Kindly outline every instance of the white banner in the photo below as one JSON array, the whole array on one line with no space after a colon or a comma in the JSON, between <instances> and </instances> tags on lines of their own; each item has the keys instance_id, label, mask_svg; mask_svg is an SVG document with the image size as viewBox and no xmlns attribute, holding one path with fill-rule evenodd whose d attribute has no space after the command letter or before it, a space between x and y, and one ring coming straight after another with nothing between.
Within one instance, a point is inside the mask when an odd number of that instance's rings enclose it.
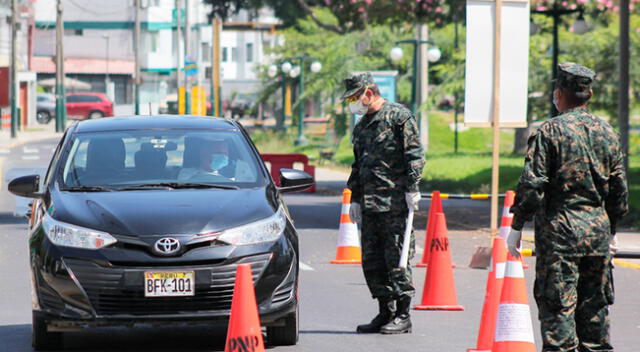
<instances>
[{"instance_id":1,"label":"white banner","mask_svg":"<svg viewBox=\"0 0 640 352\"><path fill-rule=\"evenodd\" d=\"M491 127L493 119L493 99L495 2L491 0L467 0L466 66L465 89L465 125L472 127ZM500 83L499 106L500 114L499 119L501 127L525 127L527 111L529 43L529 20L530 12L528 0L503 0L501 21L500 60Z\"/></svg>"}]
</instances>

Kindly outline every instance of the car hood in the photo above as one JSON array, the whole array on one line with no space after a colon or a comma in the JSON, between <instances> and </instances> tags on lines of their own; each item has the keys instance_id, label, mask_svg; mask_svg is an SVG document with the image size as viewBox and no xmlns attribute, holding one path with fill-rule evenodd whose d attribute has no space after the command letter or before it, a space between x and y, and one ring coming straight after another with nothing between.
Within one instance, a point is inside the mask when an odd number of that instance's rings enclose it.
<instances>
[{"instance_id":1,"label":"car hood","mask_svg":"<svg viewBox=\"0 0 640 352\"><path fill-rule=\"evenodd\" d=\"M266 188L235 190L201 189L127 191L82 193L78 192L53 192L48 210L56 220L114 234L137 236L196 234L221 230L238 226L268 217L278 209L274 193Z\"/></svg>"}]
</instances>

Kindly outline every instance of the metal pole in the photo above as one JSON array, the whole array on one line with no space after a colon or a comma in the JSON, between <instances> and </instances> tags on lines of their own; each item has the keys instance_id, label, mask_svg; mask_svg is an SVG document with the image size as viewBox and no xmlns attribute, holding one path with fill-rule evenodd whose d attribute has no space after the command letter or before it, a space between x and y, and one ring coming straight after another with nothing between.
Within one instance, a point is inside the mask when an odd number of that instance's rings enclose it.
<instances>
[{"instance_id":1,"label":"metal pole","mask_svg":"<svg viewBox=\"0 0 640 352\"><path fill-rule=\"evenodd\" d=\"M620 50L619 63L620 67L618 116L621 138L621 145L624 155L624 161L625 169L628 170L629 165L628 161L629 141L629 58L630 54L629 51L630 44L629 37L629 0L620 0L620 33L619 46Z\"/></svg>"},{"instance_id":2,"label":"metal pole","mask_svg":"<svg viewBox=\"0 0 640 352\"><path fill-rule=\"evenodd\" d=\"M64 73L64 49L63 42L64 34L63 7L62 0L58 0L57 5L56 39L56 116L56 132L63 132L66 127L66 111L64 81L65 74Z\"/></svg>"},{"instance_id":3,"label":"metal pole","mask_svg":"<svg viewBox=\"0 0 640 352\"><path fill-rule=\"evenodd\" d=\"M190 4L189 0L185 0L185 28L184 32L185 40L185 52L184 50L185 59L191 60L191 39L190 41L191 33L191 27L189 10ZM185 70L185 110L186 114L191 114L191 78L187 76Z\"/></svg>"},{"instance_id":4,"label":"metal pole","mask_svg":"<svg viewBox=\"0 0 640 352\"><path fill-rule=\"evenodd\" d=\"M280 131L284 130L284 126L286 119L286 112L287 96L286 79L286 75L285 73L281 71L282 83L282 110L281 117L276 122L276 130Z\"/></svg>"},{"instance_id":5,"label":"metal pole","mask_svg":"<svg viewBox=\"0 0 640 352\"><path fill-rule=\"evenodd\" d=\"M419 66L418 80L419 82L418 94L419 98L416 104L416 117L420 127L420 137L424 153L428 152L429 148L429 118L427 109L419 109L428 99L429 62L428 57L428 25L423 24L419 26Z\"/></svg>"},{"instance_id":6,"label":"metal pole","mask_svg":"<svg viewBox=\"0 0 640 352\"><path fill-rule=\"evenodd\" d=\"M135 87L134 91L135 97L134 96L135 103L135 115L140 115L140 87L141 83L140 60L141 45L140 20L140 0L135 0L135 65Z\"/></svg>"},{"instance_id":7,"label":"metal pole","mask_svg":"<svg viewBox=\"0 0 640 352\"><path fill-rule=\"evenodd\" d=\"M304 66L305 62L304 58L300 58L300 68L298 98L299 108L298 131L298 135L294 145L306 145L307 141L303 134L304 122L304 101L303 97L304 87Z\"/></svg>"},{"instance_id":8,"label":"metal pole","mask_svg":"<svg viewBox=\"0 0 640 352\"><path fill-rule=\"evenodd\" d=\"M553 19L553 45L552 50L553 54L552 67L552 78L554 81L557 77L557 71L559 51L558 34L558 30L560 15L558 8L557 0L554 2L552 15ZM552 80L551 86L550 103L550 117L556 116L558 112L553 103L553 93L555 84Z\"/></svg>"},{"instance_id":9,"label":"metal pole","mask_svg":"<svg viewBox=\"0 0 640 352\"><path fill-rule=\"evenodd\" d=\"M213 31L212 42L213 53L212 60L212 108L213 116L222 116L221 100L220 71L220 29L221 25L219 17L216 14L213 19L212 26Z\"/></svg>"},{"instance_id":10,"label":"metal pole","mask_svg":"<svg viewBox=\"0 0 640 352\"><path fill-rule=\"evenodd\" d=\"M11 19L11 61L10 82L11 86L10 91L11 99L10 103L11 115L11 138L17 138L18 120L20 117L18 116L17 101L17 31L17 8L17 0L12 0L11 5L12 14Z\"/></svg>"},{"instance_id":11,"label":"metal pole","mask_svg":"<svg viewBox=\"0 0 640 352\"><path fill-rule=\"evenodd\" d=\"M180 114L180 108L184 103L182 95L180 93L182 85L182 74L181 59L184 53L180 50L181 48L181 35L182 37L181 28L181 13L182 15L181 0L175 0L176 20L176 48L175 50L177 63L176 68L178 96L178 114Z\"/></svg>"},{"instance_id":12,"label":"metal pole","mask_svg":"<svg viewBox=\"0 0 640 352\"><path fill-rule=\"evenodd\" d=\"M417 89L418 67L418 47L419 43L417 40L413 42L414 51L413 54L413 64L412 87L412 112L415 116L417 109Z\"/></svg>"}]
</instances>

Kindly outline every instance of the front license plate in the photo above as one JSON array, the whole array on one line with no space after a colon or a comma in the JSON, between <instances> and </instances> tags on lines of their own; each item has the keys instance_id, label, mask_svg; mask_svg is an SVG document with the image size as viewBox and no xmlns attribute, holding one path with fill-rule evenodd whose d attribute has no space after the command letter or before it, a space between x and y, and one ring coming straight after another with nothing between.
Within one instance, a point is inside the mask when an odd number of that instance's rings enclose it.
<instances>
[{"instance_id":1,"label":"front license plate","mask_svg":"<svg viewBox=\"0 0 640 352\"><path fill-rule=\"evenodd\" d=\"M194 296L195 288L194 271L168 271L164 272L145 272L145 297L157 297L180 296Z\"/></svg>"}]
</instances>

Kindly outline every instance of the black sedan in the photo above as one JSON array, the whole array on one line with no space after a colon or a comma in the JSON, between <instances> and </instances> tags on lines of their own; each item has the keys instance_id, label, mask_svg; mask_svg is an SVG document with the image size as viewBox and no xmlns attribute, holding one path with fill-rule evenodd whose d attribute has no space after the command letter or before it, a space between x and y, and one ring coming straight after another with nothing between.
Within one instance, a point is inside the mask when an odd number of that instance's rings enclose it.
<instances>
[{"instance_id":1,"label":"black sedan","mask_svg":"<svg viewBox=\"0 0 640 352\"><path fill-rule=\"evenodd\" d=\"M13 179L8 189L16 195L34 198L29 231L30 260L33 292L33 345L38 350L63 348L63 332L98 326L130 326L138 323L153 324L185 323L223 325L228 323L237 264L251 264L261 324L266 327L268 341L275 345L294 345L298 338L298 237L280 193L304 190L313 184L313 178L302 171L283 169L280 173L281 187L277 187L245 130L237 122L216 118L173 116L145 116L84 121L70 126L57 147L44 180L35 175Z\"/></svg>"}]
</instances>

